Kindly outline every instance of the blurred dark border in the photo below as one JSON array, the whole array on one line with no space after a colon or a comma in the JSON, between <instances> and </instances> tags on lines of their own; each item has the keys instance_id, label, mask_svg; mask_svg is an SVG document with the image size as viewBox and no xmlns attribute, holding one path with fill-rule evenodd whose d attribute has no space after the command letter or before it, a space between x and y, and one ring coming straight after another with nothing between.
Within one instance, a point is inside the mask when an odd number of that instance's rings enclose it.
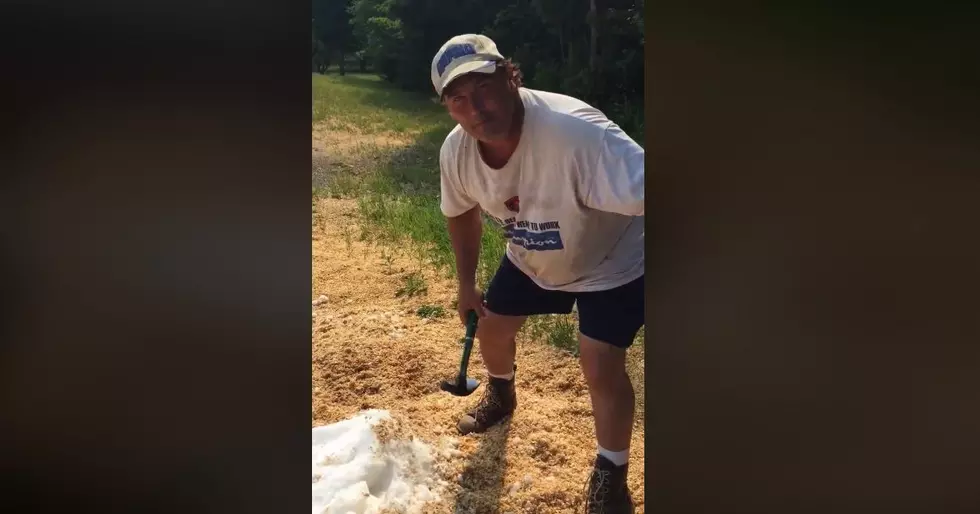
<instances>
[{"instance_id":1,"label":"blurred dark border","mask_svg":"<svg viewBox=\"0 0 980 514\"><path fill-rule=\"evenodd\" d=\"M976 407L978 349L977 134L975 7L930 3L928 9L887 3L806 2L706 5L648 3L648 146L650 163L650 298L647 409L648 506L661 512L976 512L980 422ZM305 482L309 412L309 154L308 3L7 2L0 12L3 132L0 202L3 311L0 340L0 476L10 487L4 505L30 512L90 507L102 512L292 512L307 509Z\"/></svg>"},{"instance_id":2,"label":"blurred dark border","mask_svg":"<svg viewBox=\"0 0 980 514\"><path fill-rule=\"evenodd\" d=\"M309 288L309 45L309 2L6 2L0 12L4 141L0 185L3 317L0 380L0 479L10 486L3 503L18 512L92 508L96 512L303 512L308 507L307 470L310 389Z\"/></svg>"},{"instance_id":3,"label":"blurred dark border","mask_svg":"<svg viewBox=\"0 0 980 514\"><path fill-rule=\"evenodd\" d=\"M980 323L976 310L980 276L978 241L980 166L976 7L969 5L851 2L754 2L718 6L648 2L646 47L649 275L647 379L647 506L660 513L980 512L980 413L976 408L980 379Z\"/></svg>"}]
</instances>

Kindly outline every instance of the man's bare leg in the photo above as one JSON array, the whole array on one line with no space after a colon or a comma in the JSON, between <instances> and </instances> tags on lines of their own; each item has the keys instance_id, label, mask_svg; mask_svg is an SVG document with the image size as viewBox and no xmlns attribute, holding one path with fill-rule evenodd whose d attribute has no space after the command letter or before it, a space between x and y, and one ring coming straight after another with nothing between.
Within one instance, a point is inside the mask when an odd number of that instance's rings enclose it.
<instances>
[{"instance_id":1,"label":"man's bare leg","mask_svg":"<svg viewBox=\"0 0 980 514\"><path fill-rule=\"evenodd\" d=\"M512 376L516 353L516 336L526 319L526 316L508 316L496 314L487 310L487 316L480 320L476 336L479 342L479 349L485 365L490 375L499 377Z\"/></svg>"},{"instance_id":2,"label":"man's bare leg","mask_svg":"<svg viewBox=\"0 0 980 514\"><path fill-rule=\"evenodd\" d=\"M516 336L527 316L504 316L487 311L487 315L480 320L476 336L479 342L480 352L489 375L484 393L475 408L462 417L457 426L461 433L481 432L498 423L511 414L516 407L516 394L514 390L514 367L516 352Z\"/></svg>"},{"instance_id":3,"label":"man's bare leg","mask_svg":"<svg viewBox=\"0 0 980 514\"><path fill-rule=\"evenodd\" d=\"M628 457L635 409L635 393L625 367L626 350L597 340L580 333L580 361L589 390L593 409L598 445L615 465L622 465Z\"/></svg>"}]
</instances>

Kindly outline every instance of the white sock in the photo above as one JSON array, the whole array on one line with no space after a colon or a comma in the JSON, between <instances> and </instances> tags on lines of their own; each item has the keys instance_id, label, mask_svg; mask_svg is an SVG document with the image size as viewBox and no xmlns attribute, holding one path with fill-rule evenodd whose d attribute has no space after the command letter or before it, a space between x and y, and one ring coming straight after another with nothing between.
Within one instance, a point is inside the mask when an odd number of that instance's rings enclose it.
<instances>
[{"instance_id":1,"label":"white sock","mask_svg":"<svg viewBox=\"0 0 980 514\"><path fill-rule=\"evenodd\" d=\"M604 457L618 467L624 465L628 462L629 454L629 449L617 452L611 451L599 446L598 447L598 454Z\"/></svg>"},{"instance_id":2,"label":"white sock","mask_svg":"<svg viewBox=\"0 0 980 514\"><path fill-rule=\"evenodd\" d=\"M503 379L508 380L513 380L515 374L513 371L508 374L504 375L496 375L488 372L488 373L491 377Z\"/></svg>"}]
</instances>

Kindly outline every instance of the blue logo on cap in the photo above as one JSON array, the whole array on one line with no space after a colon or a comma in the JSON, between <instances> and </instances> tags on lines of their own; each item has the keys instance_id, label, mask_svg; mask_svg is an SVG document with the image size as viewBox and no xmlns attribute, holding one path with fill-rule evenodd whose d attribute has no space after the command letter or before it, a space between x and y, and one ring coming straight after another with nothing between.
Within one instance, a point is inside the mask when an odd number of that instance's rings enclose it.
<instances>
[{"instance_id":1,"label":"blue logo on cap","mask_svg":"<svg viewBox=\"0 0 980 514\"><path fill-rule=\"evenodd\" d=\"M437 70L439 75L442 76L445 70L454 60L467 55L473 55L477 53L475 47L471 44L467 43L465 44L455 44L448 47L441 56L437 64Z\"/></svg>"}]
</instances>

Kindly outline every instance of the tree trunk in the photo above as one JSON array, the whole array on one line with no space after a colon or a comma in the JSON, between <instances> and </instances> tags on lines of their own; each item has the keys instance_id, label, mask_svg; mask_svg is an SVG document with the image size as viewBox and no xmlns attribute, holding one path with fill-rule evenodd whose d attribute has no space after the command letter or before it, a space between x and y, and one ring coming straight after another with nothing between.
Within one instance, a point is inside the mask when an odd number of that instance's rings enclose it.
<instances>
[{"instance_id":1,"label":"tree trunk","mask_svg":"<svg viewBox=\"0 0 980 514\"><path fill-rule=\"evenodd\" d=\"M339 54L340 59L339 60L339 74L344 77L346 70L346 62L345 55L343 51L339 52Z\"/></svg>"}]
</instances>

